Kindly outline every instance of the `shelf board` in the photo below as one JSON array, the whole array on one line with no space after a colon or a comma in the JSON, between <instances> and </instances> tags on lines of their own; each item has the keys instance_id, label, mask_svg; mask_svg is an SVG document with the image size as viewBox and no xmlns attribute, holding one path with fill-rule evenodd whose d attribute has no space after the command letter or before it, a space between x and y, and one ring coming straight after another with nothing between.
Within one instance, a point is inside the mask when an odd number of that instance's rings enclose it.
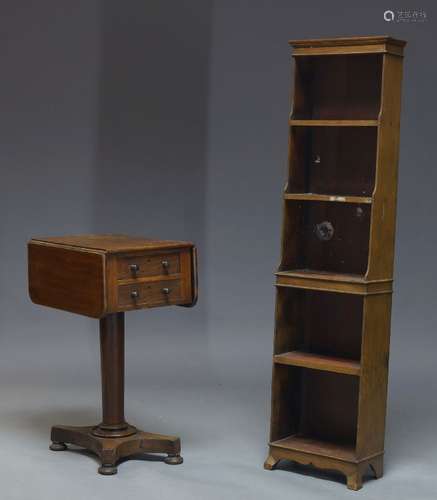
<instances>
[{"instance_id":1,"label":"shelf board","mask_svg":"<svg viewBox=\"0 0 437 500\"><path fill-rule=\"evenodd\" d=\"M304 277L310 279L314 279L334 281L349 282L360 283L365 282L365 277L361 275L355 274L334 273L334 272L314 270L312 269L302 268L304 269L294 269L287 271L282 271L275 273L278 275L283 275L300 277Z\"/></svg>"},{"instance_id":2,"label":"shelf board","mask_svg":"<svg viewBox=\"0 0 437 500\"><path fill-rule=\"evenodd\" d=\"M329 120L307 119L289 119L289 126L336 126L334 127L342 126L346 126L350 127L353 126L370 127L374 127L378 126L378 120Z\"/></svg>"},{"instance_id":3,"label":"shelf board","mask_svg":"<svg viewBox=\"0 0 437 500\"><path fill-rule=\"evenodd\" d=\"M360 375L360 363L357 361L330 356L323 355L297 350L280 354L274 356L274 363L307 368L343 374L358 376Z\"/></svg>"},{"instance_id":4,"label":"shelf board","mask_svg":"<svg viewBox=\"0 0 437 500\"><path fill-rule=\"evenodd\" d=\"M271 442L269 445L287 450L295 451L342 460L349 462L356 462L355 446L345 444L328 442L296 434L283 439Z\"/></svg>"},{"instance_id":5,"label":"shelf board","mask_svg":"<svg viewBox=\"0 0 437 500\"><path fill-rule=\"evenodd\" d=\"M368 204L372 204L372 197L354 196L344 196L323 194L307 193L284 193L284 199L287 200L315 201L338 202L349 203Z\"/></svg>"},{"instance_id":6,"label":"shelf board","mask_svg":"<svg viewBox=\"0 0 437 500\"><path fill-rule=\"evenodd\" d=\"M354 274L345 274L322 271L318 271L310 269L291 269L293 270L280 271L276 273L277 280L276 285L280 287L292 287L306 289L365 295L388 293L392 293L392 279L366 280L365 276Z\"/></svg>"}]
</instances>

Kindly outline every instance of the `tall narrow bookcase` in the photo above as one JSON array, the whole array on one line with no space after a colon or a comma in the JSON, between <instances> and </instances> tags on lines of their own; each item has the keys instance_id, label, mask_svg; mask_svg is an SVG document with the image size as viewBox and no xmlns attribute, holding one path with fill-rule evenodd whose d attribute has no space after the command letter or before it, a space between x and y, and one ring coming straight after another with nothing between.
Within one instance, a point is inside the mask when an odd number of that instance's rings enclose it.
<instances>
[{"instance_id":1,"label":"tall narrow bookcase","mask_svg":"<svg viewBox=\"0 0 437 500\"><path fill-rule=\"evenodd\" d=\"M276 277L277 290L273 364L271 427L269 452L264 468L271 470L283 459L342 472L347 478L347 487L357 491L362 485L362 477L369 465L376 477L382 476L383 462L393 268L402 68L404 41L374 36L345 38L290 41L295 62L293 108L289 122L289 173L284 195L284 209L281 262Z\"/></svg>"}]
</instances>

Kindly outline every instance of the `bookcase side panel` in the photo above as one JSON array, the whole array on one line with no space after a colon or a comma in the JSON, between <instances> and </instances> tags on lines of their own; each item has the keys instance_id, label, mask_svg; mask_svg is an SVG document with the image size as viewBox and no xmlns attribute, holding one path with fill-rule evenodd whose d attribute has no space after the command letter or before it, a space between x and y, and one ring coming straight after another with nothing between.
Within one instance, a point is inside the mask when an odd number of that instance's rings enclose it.
<instances>
[{"instance_id":1,"label":"bookcase side panel","mask_svg":"<svg viewBox=\"0 0 437 500\"><path fill-rule=\"evenodd\" d=\"M390 292L385 294L369 295L365 297L364 302L360 386L358 417L357 447L356 452L358 458L363 458L384 451L384 438L387 392L391 304L392 296Z\"/></svg>"},{"instance_id":2,"label":"bookcase side panel","mask_svg":"<svg viewBox=\"0 0 437 500\"><path fill-rule=\"evenodd\" d=\"M290 269L300 267L303 261L303 246L304 242L298 237L304 224L304 218L305 212L303 203L297 203L291 204L287 201L283 201L283 221L282 228L281 251L281 263L278 270L281 271Z\"/></svg>"},{"instance_id":3,"label":"bookcase side panel","mask_svg":"<svg viewBox=\"0 0 437 500\"><path fill-rule=\"evenodd\" d=\"M292 67L294 71L293 85L290 90L290 111L289 116L292 117L303 115L310 99L310 94L308 74L310 72L311 64L307 58L297 58L293 56L292 59L293 62Z\"/></svg>"},{"instance_id":4,"label":"bookcase side panel","mask_svg":"<svg viewBox=\"0 0 437 500\"><path fill-rule=\"evenodd\" d=\"M298 405L300 394L299 372L288 367L273 364L272 377L271 412L271 442L297 432L299 410ZM276 296L275 319L275 326L273 352L277 354L297 348L301 341L300 320L302 297L300 290L288 289L277 287Z\"/></svg>"},{"instance_id":5,"label":"bookcase side panel","mask_svg":"<svg viewBox=\"0 0 437 500\"><path fill-rule=\"evenodd\" d=\"M271 421L270 434L270 441L273 442L294 434L298 431L301 411L301 383L300 379L301 375L300 371L296 368L274 364L273 366L272 379Z\"/></svg>"},{"instance_id":6,"label":"bookcase side panel","mask_svg":"<svg viewBox=\"0 0 437 500\"><path fill-rule=\"evenodd\" d=\"M367 279L391 279L393 275L394 245L395 239L396 205L398 172L401 88L403 58L395 55L385 54L383 62L381 111L379 121L378 134L376 179L373 199L371 223L369 256L367 274Z\"/></svg>"},{"instance_id":7,"label":"bookcase side panel","mask_svg":"<svg viewBox=\"0 0 437 500\"><path fill-rule=\"evenodd\" d=\"M274 341L274 355L279 354L299 348L303 341L304 334L303 329L304 324L303 320L304 302L305 297L302 291L295 288L277 287L276 298L275 326Z\"/></svg>"},{"instance_id":8,"label":"bookcase side panel","mask_svg":"<svg viewBox=\"0 0 437 500\"><path fill-rule=\"evenodd\" d=\"M308 151L308 145L311 133L311 131L304 127L290 127L289 133L288 170L288 177L285 192L305 192L307 189L307 177L306 166Z\"/></svg>"}]
</instances>

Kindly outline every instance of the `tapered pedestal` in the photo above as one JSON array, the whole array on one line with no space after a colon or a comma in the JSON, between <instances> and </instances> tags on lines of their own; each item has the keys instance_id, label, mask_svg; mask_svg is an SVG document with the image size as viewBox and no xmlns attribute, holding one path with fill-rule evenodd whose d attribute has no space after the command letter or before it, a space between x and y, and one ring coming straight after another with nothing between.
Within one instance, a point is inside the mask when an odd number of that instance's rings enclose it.
<instances>
[{"instance_id":1,"label":"tapered pedestal","mask_svg":"<svg viewBox=\"0 0 437 500\"><path fill-rule=\"evenodd\" d=\"M100 458L102 464L97 471L102 475L111 475L117 473L117 462L122 458L143 453L153 453L166 454L165 463L173 465L182 463L183 459L180 455L180 441L179 437L148 433L138 430L126 422L124 416L124 313L115 313L102 318L100 322L101 366L102 380L102 421L99 425L83 427L67 426L53 426L51 432L52 443L50 447L51 451L61 451L67 449L66 443L73 444L90 450Z\"/></svg>"}]
</instances>

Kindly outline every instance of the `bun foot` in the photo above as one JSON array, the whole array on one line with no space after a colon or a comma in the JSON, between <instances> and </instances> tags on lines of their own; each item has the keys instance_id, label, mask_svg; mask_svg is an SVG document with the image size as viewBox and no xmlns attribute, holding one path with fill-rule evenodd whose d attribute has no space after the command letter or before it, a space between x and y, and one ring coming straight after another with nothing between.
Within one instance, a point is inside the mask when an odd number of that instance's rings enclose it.
<instances>
[{"instance_id":1,"label":"bun foot","mask_svg":"<svg viewBox=\"0 0 437 500\"><path fill-rule=\"evenodd\" d=\"M169 465L175 465L182 464L183 462L183 458L179 455L171 455L169 454L164 460L165 463Z\"/></svg>"},{"instance_id":2,"label":"bun foot","mask_svg":"<svg viewBox=\"0 0 437 500\"><path fill-rule=\"evenodd\" d=\"M58 442L52 442L50 446L49 447L50 450L55 451L63 451L67 449L67 446L64 444L66 443Z\"/></svg>"},{"instance_id":3,"label":"bun foot","mask_svg":"<svg viewBox=\"0 0 437 500\"><path fill-rule=\"evenodd\" d=\"M117 474L117 468L115 465L109 464L102 464L98 469L99 474L104 475L112 475Z\"/></svg>"}]
</instances>

